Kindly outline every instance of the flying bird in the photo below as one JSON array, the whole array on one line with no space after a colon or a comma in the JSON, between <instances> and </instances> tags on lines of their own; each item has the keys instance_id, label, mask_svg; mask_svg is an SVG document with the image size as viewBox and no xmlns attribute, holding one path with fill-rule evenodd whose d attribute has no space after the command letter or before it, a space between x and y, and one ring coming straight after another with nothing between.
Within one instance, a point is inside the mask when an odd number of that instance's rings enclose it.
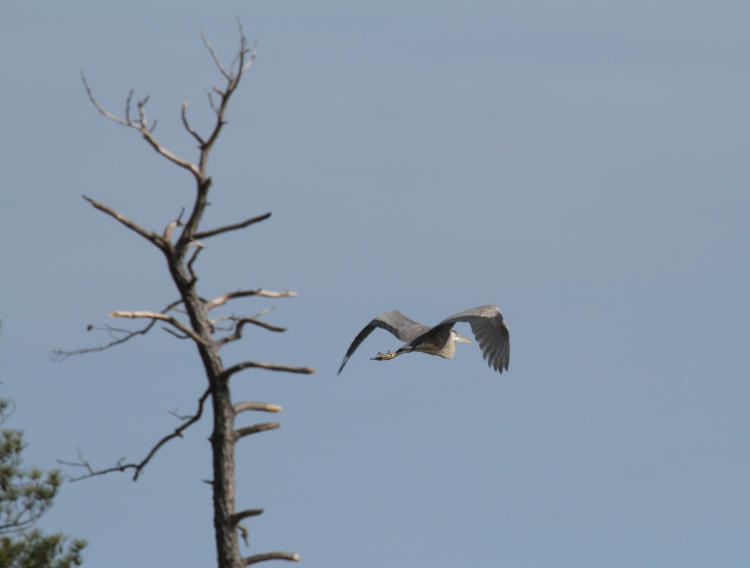
<instances>
[{"instance_id":1,"label":"flying bird","mask_svg":"<svg viewBox=\"0 0 750 568\"><path fill-rule=\"evenodd\" d=\"M487 305L466 310L448 317L433 327L424 325L410 319L395 309L379 315L363 328L351 344L337 372L340 374L349 358L370 333L376 328L381 328L386 330L405 343L405 344L394 352L380 353L370 359L377 360L388 360L400 355L416 351L438 356L448 359L454 357L457 342L472 342L467 338L462 336L452 329L457 322L468 322L490 368L502 373L509 366L509 330L498 307L493 305Z\"/></svg>"}]
</instances>

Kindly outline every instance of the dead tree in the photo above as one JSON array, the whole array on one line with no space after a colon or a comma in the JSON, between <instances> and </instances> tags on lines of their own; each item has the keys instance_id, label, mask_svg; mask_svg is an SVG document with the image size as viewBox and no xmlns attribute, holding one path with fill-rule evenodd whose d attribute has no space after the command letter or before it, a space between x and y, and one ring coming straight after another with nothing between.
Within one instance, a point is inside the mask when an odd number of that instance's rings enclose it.
<instances>
[{"instance_id":1,"label":"dead tree","mask_svg":"<svg viewBox=\"0 0 750 568\"><path fill-rule=\"evenodd\" d=\"M182 423L176 429L159 440L139 463L125 463L123 459L110 468L96 469L80 455L78 462L61 462L85 468L85 473L79 479L116 471L132 471L134 480L164 444L177 437L202 417L205 403L210 398L213 411L213 430L210 438L213 458L213 497L215 533L219 568L236 568L274 559L298 561L300 557L295 553L273 552L242 558L238 544L238 533L247 534L242 520L263 513L262 509L235 510L235 445L240 438L279 427L279 422L266 422L238 428L235 423L238 414L247 411L280 412L280 406L259 402L231 402L230 378L241 370L256 369L307 374L314 372L311 368L245 360L225 368L220 352L222 346L241 339L244 326L253 325L277 332L285 330L260 319L264 312L251 317L212 317L212 310L239 298L254 296L273 298L295 296L294 291L274 292L262 288L231 291L211 300L202 297L197 290L196 261L207 239L246 227L269 218L270 213L254 216L243 221L211 229L201 229L212 181L207 171L210 153L225 124L225 113L230 99L255 59L258 45L250 47L238 21L240 46L230 66L225 67L206 38L201 37L222 78L224 87L213 87L207 96L216 121L208 135L198 134L187 117L188 101L183 102L181 113L182 126L197 143L199 151L196 163L173 154L154 135L155 120L151 124L146 115L147 96L133 105L133 90L126 97L124 117L118 117L105 110L96 100L83 74L82 79L91 102L101 114L118 124L137 131L158 154L190 173L195 183L195 197L191 210L184 220L182 212L160 232L148 230L124 215L88 196L83 196L93 207L115 219L159 249L163 256L180 297L159 311L116 311L108 315L117 318L137 318L147 320L145 327L133 330L105 326L114 339L102 346L74 351L57 350L53 355L60 357L106 349L148 332L158 323L176 337L192 341L197 348L207 379L207 388L198 399L196 412L189 416L178 416Z\"/></svg>"}]
</instances>

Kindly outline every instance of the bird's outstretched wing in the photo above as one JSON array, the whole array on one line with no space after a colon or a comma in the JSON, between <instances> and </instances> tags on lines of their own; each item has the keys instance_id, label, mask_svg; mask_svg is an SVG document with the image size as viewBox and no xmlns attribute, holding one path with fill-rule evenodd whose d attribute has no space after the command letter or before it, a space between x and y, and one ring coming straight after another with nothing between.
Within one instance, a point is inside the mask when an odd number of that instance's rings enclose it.
<instances>
[{"instance_id":1,"label":"bird's outstretched wing","mask_svg":"<svg viewBox=\"0 0 750 568\"><path fill-rule=\"evenodd\" d=\"M484 358L490 367L501 373L509 367L509 330L498 307L494 305L487 305L466 310L446 318L432 329L436 330L443 326L451 326L458 322L466 322L470 324L473 333L483 353ZM412 341L419 341L419 336Z\"/></svg>"},{"instance_id":2,"label":"bird's outstretched wing","mask_svg":"<svg viewBox=\"0 0 750 568\"><path fill-rule=\"evenodd\" d=\"M432 328L416 322L405 316L398 310L395 309L379 315L360 331L351 344L342 362L337 374L340 374L349 358L370 333L377 327L384 329L391 333L403 342L407 343L430 330Z\"/></svg>"}]
</instances>

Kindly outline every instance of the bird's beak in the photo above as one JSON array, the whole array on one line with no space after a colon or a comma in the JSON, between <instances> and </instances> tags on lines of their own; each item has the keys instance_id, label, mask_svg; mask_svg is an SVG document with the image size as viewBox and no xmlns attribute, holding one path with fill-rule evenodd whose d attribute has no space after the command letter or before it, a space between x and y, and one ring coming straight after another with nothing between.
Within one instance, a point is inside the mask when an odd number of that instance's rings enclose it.
<instances>
[{"instance_id":1,"label":"bird's beak","mask_svg":"<svg viewBox=\"0 0 750 568\"><path fill-rule=\"evenodd\" d=\"M460 335L456 333L455 336L456 336L455 339L456 342L465 342L470 343L473 341L472 340Z\"/></svg>"}]
</instances>

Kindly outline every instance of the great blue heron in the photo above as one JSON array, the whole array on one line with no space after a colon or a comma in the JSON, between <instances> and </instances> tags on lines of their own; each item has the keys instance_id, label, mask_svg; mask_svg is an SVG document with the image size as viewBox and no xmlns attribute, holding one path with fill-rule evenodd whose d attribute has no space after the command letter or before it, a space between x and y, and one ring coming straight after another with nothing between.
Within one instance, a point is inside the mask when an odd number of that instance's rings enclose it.
<instances>
[{"instance_id":1,"label":"great blue heron","mask_svg":"<svg viewBox=\"0 0 750 568\"><path fill-rule=\"evenodd\" d=\"M406 344L394 352L380 353L372 360L388 360L402 354L417 351L446 358L453 358L457 342L472 342L451 329L458 322L466 322L470 324L474 335L490 367L501 373L509 367L509 332L499 308L493 304L474 308L452 315L431 328L410 319L397 310L392 310L379 315L360 331L350 346L338 371L339 375L349 358L370 333L377 327L387 330Z\"/></svg>"}]
</instances>

